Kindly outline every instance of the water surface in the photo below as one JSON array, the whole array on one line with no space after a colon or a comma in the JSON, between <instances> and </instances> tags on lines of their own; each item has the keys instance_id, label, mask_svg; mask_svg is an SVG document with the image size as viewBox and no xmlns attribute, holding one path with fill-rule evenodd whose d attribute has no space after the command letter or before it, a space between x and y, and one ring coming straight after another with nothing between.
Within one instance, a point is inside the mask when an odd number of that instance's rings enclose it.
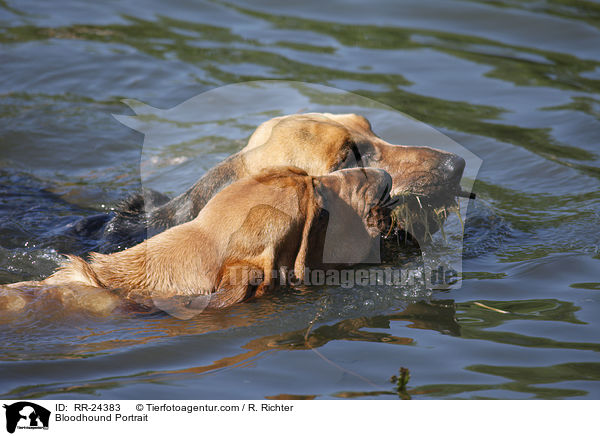
<instances>
[{"instance_id":1,"label":"water surface","mask_svg":"<svg viewBox=\"0 0 600 436\"><path fill-rule=\"evenodd\" d=\"M474 187L479 199L470 205L465 230L464 279L460 288L447 291L377 288L314 288L294 291L185 321L163 315L117 314L109 317L50 309L0 321L0 398L414 398L600 399L600 126L600 4L573 0L526 2L500 1L328 2L308 1L297 4L262 1L107 2L2 0L0 10L0 283L44 277L57 266L61 253L82 254L98 248L96 239L75 237L69 231L80 219L111 211L118 200L139 188L142 181L171 195L181 191L215 163L241 148L257 124L289 108L277 106L272 111L231 118L224 103L213 108L219 116L212 125L181 124L172 138L142 153L143 135L119 123L111 114L133 115L122 99L133 99L167 110L201 93L231 83L270 79L317 83L353 92L423 121L483 159ZM325 93L303 92L304 110L358 111L371 117L375 132L392 142L393 127L374 108L328 98ZM411 371L407 390L398 393L390 379L403 367Z\"/></svg>"}]
</instances>

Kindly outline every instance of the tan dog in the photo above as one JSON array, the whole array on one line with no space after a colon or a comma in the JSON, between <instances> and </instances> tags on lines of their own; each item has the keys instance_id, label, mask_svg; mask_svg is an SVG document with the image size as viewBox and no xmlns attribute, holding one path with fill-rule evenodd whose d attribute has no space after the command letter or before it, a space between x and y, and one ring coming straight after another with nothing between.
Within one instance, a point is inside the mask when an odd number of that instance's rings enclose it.
<instances>
[{"instance_id":1,"label":"tan dog","mask_svg":"<svg viewBox=\"0 0 600 436\"><path fill-rule=\"evenodd\" d=\"M183 194L154 209L151 197L145 198L146 210L143 199L137 196L122 204L116 215L107 228L107 237L116 241L125 240L130 234L143 233L147 225L153 234L195 218L209 200L224 187L244 177L260 173L265 168L275 166L295 166L314 176L321 176L343 168L372 167L384 169L391 175L393 183L392 196L406 195L419 196L418 208L429 203L433 209L453 203L455 197L461 193L460 182L466 162L458 155L427 147L405 146L390 144L374 134L367 119L355 114L335 115L331 114L307 113L274 118L260 125L250 138L246 147L211 169L195 184ZM430 222L434 222L433 217L428 217Z\"/></svg>"},{"instance_id":2,"label":"tan dog","mask_svg":"<svg viewBox=\"0 0 600 436\"><path fill-rule=\"evenodd\" d=\"M76 256L70 256L70 262L42 282L21 282L8 287L82 285L113 290L120 295L134 299L166 299L177 296L210 295L209 307L225 307L253 296L259 296L278 285L273 279L275 274L285 275L292 270L296 279L303 280L306 267L317 268L329 264L335 265L370 261L379 249L379 235L389 228L392 202L389 196L392 184L391 178L385 171L371 168L342 170L320 177L313 177L301 170L290 167L280 167L267 170L234 183L215 196L192 221L171 228L129 249L108 255L92 253L89 263Z\"/></svg>"}]
</instances>

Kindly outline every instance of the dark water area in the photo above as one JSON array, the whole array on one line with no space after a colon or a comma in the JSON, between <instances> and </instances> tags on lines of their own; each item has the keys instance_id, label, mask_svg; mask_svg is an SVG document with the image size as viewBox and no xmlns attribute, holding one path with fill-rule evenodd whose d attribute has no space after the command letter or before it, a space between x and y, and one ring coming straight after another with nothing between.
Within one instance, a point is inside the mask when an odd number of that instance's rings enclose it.
<instances>
[{"instance_id":1,"label":"dark water area","mask_svg":"<svg viewBox=\"0 0 600 436\"><path fill-rule=\"evenodd\" d=\"M116 2L0 0L0 284L45 277L57 267L63 253L83 254L103 248L92 229L87 235L75 231L81 220L108 215L119 200L146 185L170 195L180 193L216 163L243 147L256 125L274 116L297 111L357 112L367 116L382 139L400 142L391 112L398 111L428 125L481 159L481 168L466 175L477 195L466 211L462 285L444 291L388 287L317 287L298 289L184 320L161 314L118 313L101 316L51 305L16 316L0 314L0 397L60 399L227 398L503 399L600 399L600 3L580 0L511 1L317 2L224 1ZM285 99L259 102L249 97L258 84L241 85L227 98L213 99L204 112L173 123L167 110L203 93L229 84L272 79L289 81L273 85ZM151 141L113 116L141 113L124 99L140 101L158 110L144 115L169 128ZM399 393L390 380L403 366L411 373L406 391ZM352 93L352 98L329 95L323 85Z\"/></svg>"}]
</instances>

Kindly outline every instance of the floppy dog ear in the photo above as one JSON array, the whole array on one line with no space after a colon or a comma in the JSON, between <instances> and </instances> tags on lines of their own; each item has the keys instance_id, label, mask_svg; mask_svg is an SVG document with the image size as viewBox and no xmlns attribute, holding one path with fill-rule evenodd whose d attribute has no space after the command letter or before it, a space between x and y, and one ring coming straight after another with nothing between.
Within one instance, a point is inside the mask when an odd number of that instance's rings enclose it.
<instances>
[{"instance_id":1,"label":"floppy dog ear","mask_svg":"<svg viewBox=\"0 0 600 436\"><path fill-rule=\"evenodd\" d=\"M304 276L309 247L308 248L310 231L314 224L320 208L316 202L314 193L315 191L315 179L313 178L311 183L312 187L312 192L308 199L306 209L306 217L302 233L300 246L294 265L294 272L296 279L302 281L304 280Z\"/></svg>"},{"instance_id":2,"label":"floppy dog ear","mask_svg":"<svg viewBox=\"0 0 600 436\"><path fill-rule=\"evenodd\" d=\"M249 298L257 288L264 280L264 271L256 266L246 262L236 262L223 267L220 275L220 279L215 291L210 296L209 308L224 308Z\"/></svg>"}]
</instances>

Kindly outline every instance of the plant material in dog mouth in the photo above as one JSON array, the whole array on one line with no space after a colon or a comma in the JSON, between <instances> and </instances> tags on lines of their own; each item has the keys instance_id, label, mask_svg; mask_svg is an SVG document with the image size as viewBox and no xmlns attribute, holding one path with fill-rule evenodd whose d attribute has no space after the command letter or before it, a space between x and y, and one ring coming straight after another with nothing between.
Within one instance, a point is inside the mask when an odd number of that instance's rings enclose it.
<instances>
[{"instance_id":1,"label":"plant material in dog mouth","mask_svg":"<svg viewBox=\"0 0 600 436\"><path fill-rule=\"evenodd\" d=\"M444 224L446 220L452 213L456 214L462 226L462 218L460 214L460 209L456 196L451 196L442 199L408 193L393 197L397 204L392 211L391 215L392 223L390 233L399 234L405 236L405 241L411 239L421 242L427 241L432 239L434 233L440 230L445 240Z\"/></svg>"}]
</instances>

